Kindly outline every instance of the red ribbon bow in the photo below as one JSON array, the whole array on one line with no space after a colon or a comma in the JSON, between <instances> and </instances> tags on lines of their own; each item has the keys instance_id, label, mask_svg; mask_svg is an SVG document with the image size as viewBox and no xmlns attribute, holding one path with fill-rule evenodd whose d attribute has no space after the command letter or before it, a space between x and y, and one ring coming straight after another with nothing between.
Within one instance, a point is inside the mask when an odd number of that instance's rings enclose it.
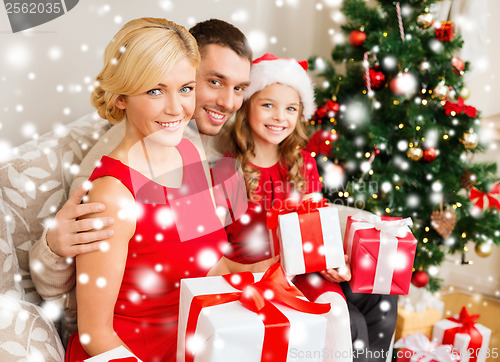
<instances>
[{"instance_id":1,"label":"red ribbon bow","mask_svg":"<svg viewBox=\"0 0 500 362\"><path fill-rule=\"evenodd\" d=\"M302 312L312 314L324 314L329 312L331 307L327 304L314 303L298 298L304 295L295 287L290 285L280 264L276 263L267 270L259 282L255 282L253 274L248 272L224 275L224 279L233 287L241 292L226 293L211 295L203 295L195 296L191 303L186 330L186 342L185 361L190 362L194 360L194 355L188 351L188 339L194 336L199 315L203 308L227 303L239 300L244 307L262 316L262 320L265 326L264 338L261 361L286 361L288 350L288 336L290 325L288 319L270 301L275 301Z\"/></svg>"},{"instance_id":2,"label":"red ribbon bow","mask_svg":"<svg viewBox=\"0 0 500 362\"><path fill-rule=\"evenodd\" d=\"M457 103L454 103L447 101L443 107L445 111L446 115L450 115L453 111L456 114L464 113L468 116L473 118L477 117L477 109L474 107L465 105L464 102L463 98L460 97Z\"/></svg>"},{"instance_id":3,"label":"red ribbon bow","mask_svg":"<svg viewBox=\"0 0 500 362\"><path fill-rule=\"evenodd\" d=\"M481 348L483 339L481 334L475 326L475 320L479 318L479 314L470 315L465 307L463 307L459 315L459 319L452 317L447 319L456 323L460 324L459 326L446 330L444 334L442 344L449 344L454 345L454 341L456 333L464 333L470 335L470 341L468 346L467 351L471 351L469 361L473 362L477 360L478 350Z\"/></svg>"},{"instance_id":4,"label":"red ribbon bow","mask_svg":"<svg viewBox=\"0 0 500 362\"><path fill-rule=\"evenodd\" d=\"M470 200L473 201L477 199L477 201L474 206L483 209L485 203L485 199L489 200L488 201L488 206L490 209L494 207L500 210L500 201L492 195L500 195L500 183L496 182L490 192L484 192L480 191L476 188L471 188L470 195Z\"/></svg>"}]
</instances>

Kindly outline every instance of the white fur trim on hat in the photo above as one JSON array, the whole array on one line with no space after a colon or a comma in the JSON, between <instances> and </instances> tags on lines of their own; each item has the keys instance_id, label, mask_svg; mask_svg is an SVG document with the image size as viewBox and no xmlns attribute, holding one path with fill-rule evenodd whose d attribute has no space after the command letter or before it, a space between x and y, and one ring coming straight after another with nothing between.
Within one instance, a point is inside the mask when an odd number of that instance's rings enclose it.
<instances>
[{"instance_id":1,"label":"white fur trim on hat","mask_svg":"<svg viewBox=\"0 0 500 362\"><path fill-rule=\"evenodd\" d=\"M270 85L278 83L292 87L299 93L303 107L304 120L309 120L313 115L315 110L314 93L314 88L312 82L307 73L296 60L279 58L275 60L264 60L252 65L250 76L250 85L245 89L244 98L245 100L249 99L252 95Z\"/></svg>"}]
</instances>

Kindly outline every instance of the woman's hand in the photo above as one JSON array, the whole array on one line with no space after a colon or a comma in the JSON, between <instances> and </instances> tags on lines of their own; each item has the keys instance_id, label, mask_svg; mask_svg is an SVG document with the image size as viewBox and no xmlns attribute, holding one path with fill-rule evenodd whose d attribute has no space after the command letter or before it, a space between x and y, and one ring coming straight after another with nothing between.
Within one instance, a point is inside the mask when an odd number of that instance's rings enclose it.
<instances>
[{"instance_id":1,"label":"woman's hand","mask_svg":"<svg viewBox=\"0 0 500 362\"><path fill-rule=\"evenodd\" d=\"M349 281L351 278L351 272L350 265L348 261L348 257L346 254L345 257L346 266L345 267L335 268L331 268L326 270L320 271L320 274L327 280L331 282L340 283L340 282Z\"/></svg>"}]
</instances>

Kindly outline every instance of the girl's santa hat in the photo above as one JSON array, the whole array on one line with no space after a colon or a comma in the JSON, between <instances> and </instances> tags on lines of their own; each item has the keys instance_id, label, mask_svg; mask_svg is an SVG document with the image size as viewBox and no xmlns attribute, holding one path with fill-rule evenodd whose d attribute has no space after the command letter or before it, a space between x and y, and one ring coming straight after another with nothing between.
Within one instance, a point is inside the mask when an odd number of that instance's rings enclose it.
<instances>
[{"instance_id":1,"label":"girl's santa hat","mask_svg":"<svg viewBox=\"0 0 500 362\"><path fill-rule=\"evenodd\" d=\"M250 85L245 89L244 98L245 100L249 99L252 95L270 85L277 83L292 87L298 92L302 102L304 119L309 120L313 115L315 110L314 95L314 89L311 80L307 74L307 70L308 64L306 60L301 61L297 61L293 59L279 58L269 53L265 53L262 57L255 59L252 63L250 78Z\"/></svg>"}]
</instances>

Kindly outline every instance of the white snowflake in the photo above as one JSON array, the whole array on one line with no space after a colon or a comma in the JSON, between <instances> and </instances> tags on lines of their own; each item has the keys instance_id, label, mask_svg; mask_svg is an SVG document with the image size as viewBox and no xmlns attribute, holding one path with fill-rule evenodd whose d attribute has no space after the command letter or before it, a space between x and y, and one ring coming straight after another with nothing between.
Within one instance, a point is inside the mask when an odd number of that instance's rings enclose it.
<instances>
[{"instance_id":1,"label":"white snowflake","mask_svg":"<svg viewBox=\"0 0 500 362\"><path fill-rule=\"evenodd\" d=\"M198 265L204 269L208 269L215 265L218 260L218 256L213 249L203 249L197 256L197 261Z\"/></svg>"}]
</instances>

